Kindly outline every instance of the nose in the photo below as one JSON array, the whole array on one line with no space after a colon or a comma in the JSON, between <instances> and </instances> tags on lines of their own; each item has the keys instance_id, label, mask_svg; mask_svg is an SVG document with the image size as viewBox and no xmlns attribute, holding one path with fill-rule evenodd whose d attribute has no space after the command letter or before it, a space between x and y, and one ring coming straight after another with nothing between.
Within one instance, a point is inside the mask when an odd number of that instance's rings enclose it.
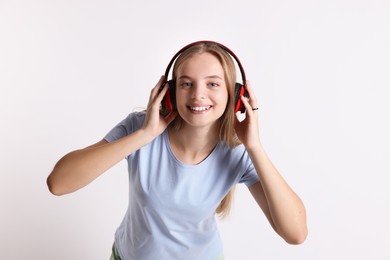
<instances>
[{"instance_id":1,"label":"nose","mask_svg":"<svg viewBox=\"0 0 390 260\"><path fill-rule=\"evenodd\" d=\"M205 92L206 88L200 83L194 82L192 87L191 90L191 98L197 100L204 99L205 97Z\"/></svg>"}]
</instances>

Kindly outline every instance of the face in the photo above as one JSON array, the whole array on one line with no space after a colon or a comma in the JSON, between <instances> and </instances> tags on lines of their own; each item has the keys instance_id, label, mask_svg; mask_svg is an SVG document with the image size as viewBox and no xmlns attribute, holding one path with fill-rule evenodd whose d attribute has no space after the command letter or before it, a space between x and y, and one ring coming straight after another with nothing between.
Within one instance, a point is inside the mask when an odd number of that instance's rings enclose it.
<instances>
[{"instance_id":1,"label":"face","mask_svg":"<svg viewBox=\"0 0 390 260\"><path fill-rule=\"evenodd\" d=\"M209 126L217 125L218 119L224 114L228 100L228 93L225 81L224 71L218 59L210 53L202 53L193 55L183 62L177 70L176 77L176 99L177 109L185 124L196 127Z\"/></svg>"}]
</instances>

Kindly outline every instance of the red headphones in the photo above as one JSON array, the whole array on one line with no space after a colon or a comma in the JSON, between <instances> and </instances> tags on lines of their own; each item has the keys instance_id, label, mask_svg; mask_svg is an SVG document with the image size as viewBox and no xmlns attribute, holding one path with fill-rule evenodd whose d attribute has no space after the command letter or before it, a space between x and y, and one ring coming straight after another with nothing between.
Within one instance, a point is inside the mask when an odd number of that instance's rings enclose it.
<instances>
[{"instance_id":1,"label":"red headphones","mask_svg":"<svg viewBox=\"0 0 390 260\"><path fill-rule=\"evenodd\" d=\"M239 68L241 75L242 79L242 83L236 83L235 85L234 100L235 112L239 111L244 114L245 110L245 107L241 100L241 96L249 97L248 93L246 89L246 79L244 70L238 58L230 49L223 45L219 43L212 41L198 41L189 44L181 49L175 54L169 63L166 69L165 74L165 81L161 87L161 90L165 84L168 83L169 87L163 99L162 104L162 110L168 113L176 110L176 93L175 89L176 85L175 78L167 81L169 74L171 68L178 56L186 50L195 45L201 43L210 44L214 44L218 46L224 50L233 57L237 64Z\"/></svg>"}]
</instances>

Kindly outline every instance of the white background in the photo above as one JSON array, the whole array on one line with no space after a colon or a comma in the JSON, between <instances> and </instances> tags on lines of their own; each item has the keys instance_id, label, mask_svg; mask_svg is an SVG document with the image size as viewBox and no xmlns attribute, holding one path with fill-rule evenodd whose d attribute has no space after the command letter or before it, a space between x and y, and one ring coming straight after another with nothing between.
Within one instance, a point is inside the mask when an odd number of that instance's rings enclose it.
<instances>
[{"instance_id":1,"label":"white background","mask_svg":"<svg viewBox=\"0 0 390 260\"><path fill-rule=\"evenodd\" d=\"M306 204L310 236L303 245L293 246L287 244L275 234L245 188L239 186L231 216L220 223L226 260L284 259L390 259L390 191L389 187L390 161L389 89L390 85L390 0L331 0L263 1L199 0L195 1L51 0L0 0L0 230L0 259L14 260L39 259L108 259L115 231L125 213L127 202L126 165L123 161L87 187L75 193L61 197L52 196L47 190L45 181L56 161L66 153L98 141L119 121L135 109L146 106L150 90L164 72L171 57L183 46L193 41L206 39L218 41L230 47L239 57L254 88L261 107L260 114L262 140L272 160Z\"/></svg>"}]
</instances>

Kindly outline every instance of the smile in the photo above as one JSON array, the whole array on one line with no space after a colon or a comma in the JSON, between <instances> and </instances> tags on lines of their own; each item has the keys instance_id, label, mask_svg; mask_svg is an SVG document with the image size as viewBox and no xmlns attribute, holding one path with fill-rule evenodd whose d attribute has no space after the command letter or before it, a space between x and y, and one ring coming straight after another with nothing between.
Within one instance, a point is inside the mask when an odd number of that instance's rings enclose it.
<instances>
[{"instance_id":1,"label":"smile","mask_svg":"<svg viewBox=\"0 0 390 260\"><path fill-rule=\"evenodd\" d=\"M210 109L212 107L210 106L198 106L196 107L190 107L189 106L190 110L195 111L205 111Z\"/></svg>"}]
</instances>

